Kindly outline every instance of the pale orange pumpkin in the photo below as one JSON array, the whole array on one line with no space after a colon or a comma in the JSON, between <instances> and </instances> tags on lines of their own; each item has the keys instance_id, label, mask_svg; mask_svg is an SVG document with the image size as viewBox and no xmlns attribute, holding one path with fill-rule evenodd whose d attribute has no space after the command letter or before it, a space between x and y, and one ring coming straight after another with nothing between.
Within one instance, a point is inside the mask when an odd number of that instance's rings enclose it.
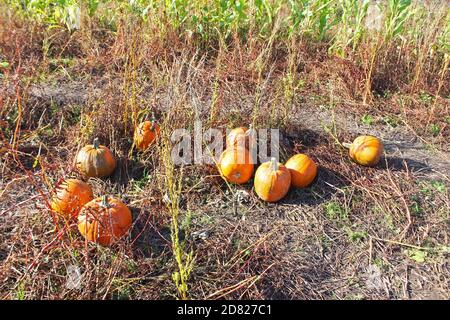
<instances>
[{"instance_id":1,"label":"pale orange pumpkin","mask_svg":"<svg viewBox=\"0 0 450 320\"><path fill-rule=\"evenodd\" d=\"M312 183L315 178L317 174L317 167L313 160L308 157L307 155L303 154L296 154L287 161L285 165L289 170L291 174L291 185L298 188L303 188L308 186Z\"/></svg>"},{"instance_id":2,"label":"pale orange pumpkin","mask_svg":"<svg viewBox=\"0 0 450 320\"><path fill-rule=\"evenodd\" d=\"M384 150L383 143L377 138L373 136L367 135L357 137L352 144L344 143L343 146L349 149L349 157L359 164L366 166L373 166L377 165L380 160L382 154Z\"/></svg>"},{"instance_id":3,"label":"pale orange pumpkin","mask_svg":"<svg viewBox=\"0 0 450 320\"><path fill-rule=\"evenodd\" d=\"M89 202L83 207L78 216L78 231L88 240L99 244L105 246L111 245L127 233L132 223L132 215L130 210L124 203L119 200L109 196L101 196Z\"/></svg>"},{"instance_id":4,"label":"pale orange pumpkin","mask_svg":"<svg viewBox=\"0 0 450 320\"><path fill-rule=\"evenodd\" d=\"M218 164L220 172L223 178L229 182L233 183L238 184L246 183L251 177L253 173L254 169L253 159L247 149L242 147L233 148L227 149L221 154Z\"/></svg>"},{"instance_id":5,"label":"pale orange pumpkin","mask_svg":"<svg viewBox=\"0 0 450 320\"><path fill-rule=\"evenodd\" d=\"M232 129L227 135L226 140L226 148L243 147L249 149L251 144L255 139L254 136L254 132L251 124L250 123L249 128L245 127L240 127Z\"/></svg>"},{"instance_id":6,"label":"pale orange pumpkin","mask_svg":"<svg viewBox=\"0 0 450 320\"><path fill-rule=\"evenodd\" d=\"M116 165L116 161L110 149L105 146L100 145L99 141L96 137L92 145L88 145L82 148L78 153L76 159L76 165L79 171L85 175L89 177L106 177L111 175L115 169Z\"/></svg>"},{"instance_id":7,"label":"pale orange pumpkin","mask_svg":"<svg viewBox=\"0 0 450 320\"><path fill-rule=\"evenodd\" d=\"M160 127L153 116L151 121L144 121L137 126L134 133L134 141L136 146L138 150L142 151L147 149L150 145L154 143L158 137L160 133Z\"/></svg>"},{"instance_id":8,"label":"pale orange pumpkin","mask_svg":"<svg viewBox=\"0 0 450 320\"><path fill-rule=\"evenodd\" d=\"M273 158L269 161L261 164L256 171L254 181L254 185L255 191L260 198L266 201L270 202L274 202L278 201L284 197L288 193L291 183L291 175L289 170L282 164L277 161L276 158Z\"/></svg>"},{"instance_id":9,"label":"pale orange pumpkin","mask_svg":"<svg viewBox=\"0 0 450 320\"><path fill-rule=\"evenodd\" d=\"M66 179L55 188L56 193L52 199L51 204L51 208L65 218L69 219L77 216L80 210L83 206L94 198L92 189L89 184L77 179Z\"/></svg>"}]
</instances>

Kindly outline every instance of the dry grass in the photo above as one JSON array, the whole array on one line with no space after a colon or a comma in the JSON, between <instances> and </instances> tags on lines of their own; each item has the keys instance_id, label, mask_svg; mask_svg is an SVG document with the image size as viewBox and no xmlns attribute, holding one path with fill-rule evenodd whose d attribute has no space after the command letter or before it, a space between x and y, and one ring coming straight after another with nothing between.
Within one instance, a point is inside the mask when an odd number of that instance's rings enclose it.
<instances>
[{"instance_id":1,"label":"dry grass","mask_svg":"<svg viewBox=\"0 0 450 320\"><path fill-rule=\"evenodd\" d=\"M0 298L5 299L160 299L186 298L211 299L448 299L448 215L450 211L449 184L449 73L422 54L419 66L411 54L415 48L391 46L381 48L374 61L370 103L363 104L370 46L344 58L328 56L326 43L312 43L304 38L262 40L254 37L242 44L238 34L204 48L170 28L157 31L124 15L114 33L85 16L87 28L71 33L63 29L48 29L15 16L0 13L0 58L11 62L0 77L0 168ZM258 127L279 127L283 134L282 161L294 152L307 152L320 166L317 181L307 190L294 190L278 204L262 203L251 190L253 185L227 186L212 166L193 165L177 168L170 163L168 139L173 128L192 129L195 118L212 127L226 128L251 123ZM89 179L96 195L112 194L121 198L132 209L134 222L130 234L111 249L85 243L74 227L59 220L47 206L55 185L64 177L79 176L72 164L76 151L96 136L113 150L119 160L116 172L108 179ZM388 154L378 168L365 168L353 164L334 140L345 141L365 132L383 136ZM164 140L144 154L131 151L134 124L153 111L161 122ZM67 287L68 269L78 267L82 276L79 288ZM370 116L372 121L361 123L361 116Z\"/></svg>"}]
</instances>

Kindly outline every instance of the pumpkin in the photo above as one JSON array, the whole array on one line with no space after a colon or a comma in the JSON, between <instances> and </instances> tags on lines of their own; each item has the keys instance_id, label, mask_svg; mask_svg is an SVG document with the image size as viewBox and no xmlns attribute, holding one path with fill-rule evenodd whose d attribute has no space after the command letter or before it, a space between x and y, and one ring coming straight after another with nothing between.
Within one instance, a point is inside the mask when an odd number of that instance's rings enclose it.
<instances>
[{"instance_id":1,"label":"pumpkin","mask_svg":"<svg viewBox=\"0 0 450 320\"><path fill-rule=\"evenodd\" d=\"M312 183L315 178L317 174L317 167L313 160L310 159L307 155L303 154L296 154L287 161L285 165L289 170L291 175L291 185L298 188L302 188L306 187Z\"/></svg>"},{"instance_id":2,"label":"pumpkin","mask_svg":"<svg viewBox=\"0 0 450 320\"><path fill-rule=\"evenodd\" d=\"M243 127L239 127L231 130L228 134L226 138L226 144L227 148L240 147L245 147L249 149L250 145L253 140L250 139L254 129L253 129L251 124L250 123L249 128Z\"/></svg>"},{"instance_id":3,"label":"pumpkin","mask_svg":"<svg viewBox=\"0 0 450 320\"><path fill-rule=\"evenodd\" d=\"M384 147L381 141L377 138L373 136L367 135L363 135L365 136L360 136L355 139L352 144L344 143L343 146L349 149L349 157L357 163L366 166L375 166L379 161L381 157Z\"/></svg>"},{"instance_id":4,"label":"pumpkin","mask_svg":"<svg viewBox=\"0 0 450 320\"><path fill-rule=\"evenodd\" d=\"M218 164L219 170L223 178L229 182L233 183L238 184L246 183L251 177L254 170L254 166L251 155L246 148L240 147L233 148L227 149L221 154Z\"/></svg>"},{"instance_id":5,"label":"pumpkin","mask_svg":"<svg viewBox=\"0 0 450 320\"><path fill-rule=\"evenodd\" d=\"M78 153L76 159L76 165L79 171L85 175L89 177L105 177L110 176L113 172L116 166L116 161L111 151L106 146L100 145L99 141L96 137L92 145L88 145L82 148Z\"/></svg>"},{"instance_id":6,"label":"pumpkin","mask_svg":"<svg viewBox=\"0 0 450 320\"><path fill-rule=\"evenodd\" d=\"M136 146L138 150L142 151L147 149L150 145L154 143L160 132L160 127L153 116L151 121L145 121L139 124L136 128L134 134L134 141Z\"/></svg>"},{"instance_id":7,"label":"pumpkin","mask_svg":"<svg viewBox=\"0 0 450 320\"><path fill-rule=\"evenodd\" d=\"M256 171L254 181L254 185L255 191L260 198L266 201L271 202L275 202L281 199L288 193L291 183L291 175L289 170L283 165L276 160L276 158L271 158L271 160L267 162L261 164Z\"/></svg>"},{"instance_id":8,"label":"pumpkin","mask_svg":"<svg viewBox=\"0 0 450 320\"><path fill-rule=\"evenodd\" d=\"M56 193L52 199L51 204L51 208L62 216L67 219L77 216L80 210L83 206L94 198L92 189L89 184L77 179L67 179L60 184L55 189Z\"/></svg>"},{"instance_id":9,"label":"pumpkin","mask_svg":"<svg viewBox=\"0 0 450 320\"><path fill-rule=\"evenodd\" d=\"M88 240L99 244L105 246L111 245L127 233L132 223L132 217L131 212L125 204L119 200L109 196L103 196L92 200L83 207L78 216L78 231Z\"/></svg>"}]
</instances>

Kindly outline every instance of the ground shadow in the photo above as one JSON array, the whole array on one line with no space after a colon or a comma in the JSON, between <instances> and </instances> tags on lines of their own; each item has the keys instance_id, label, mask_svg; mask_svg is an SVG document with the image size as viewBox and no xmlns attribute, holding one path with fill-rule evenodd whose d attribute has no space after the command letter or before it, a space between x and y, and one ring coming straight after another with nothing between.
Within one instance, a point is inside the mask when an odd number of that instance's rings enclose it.
<instances>
[{"instance_id":1,"label":"ground shadow","mask_svg":"<svg viewBox=\"0 0 450 320\"><path fill-rule=\"evenodd\" d=\"M18 161L22 165L24 170L37 171L42 170L41 165L39 160L37 162L38 156L43 156L48 154L48 149L45 147L40 148L38 145L34 146L35 145L27 145L25 146L19 146L17 153L15 150L11 149L6 152L2 155L2 161L6 162L7 161L11 161L11 163L14 163L14 159ZM13 165L16 166L16 164Z\"/></svg>"},{"instance_id":2,"label":"ground shadow","mask_svg":"<svg viewBox=\"0 0 450 320\"><path fill-rule=\"evenodd\" d=\"M129 207L133 215L133 224L130 235L133 251L136 255L143 257L150 257L153 255L159 256L165 252L171 252L171 234L170 229L167 225L163 225L162 221L157 217L148 212L136 207Z\"/></svg>"},{"instance_id":3,"label":"ground shadow","mask_svg":"<svg viewBox=\"0 0 450 320\"><path fill-rule=\"evenodd\" d=\"M117 159L117 166L112 178L114 182L122 186L128 185L129 181L133 180L137 181L143 179L148 171L151 170L153 166L146 165L141 162L134 159L122 158Z\"/></svg>"},{"instance_id":4,"label":"ground shadow","mask_svg":"<svg viewBox=\"0 0 450 320\"><path fill-rule=\"evenodd\" d=\"M280 143L282 147L288 150L298 151L299 148L305 149L317 147L326 138L316 131L295 126L291 126L285 129L280 129Z\"/></svg>"},{"instance_id":5,"label":"ground shadow","mask_svg":"<svg viewBox=\"0 0 450 320\"><path fill-rule=\"evenodd\" d=\"M7 258L7 254L8 255L6 250L2 249L0 249L0 261L3 261Z\"/></svg>"},{"instance_id":6,"label":"ground shadow","mask_svg":"<svg viewBox=\"0 0 450 320\"><path fill-rule=\"evenodd\" d=\"M394 171L419 171L427 173L432 171L430 166L422 162L415 160L407 158L394 157L390 156L386 156L386 158L381 160L379 164L374 168L381 170L386 170L388 169Z\"/></svg>"},{"instance_id":7,"label":"ground shadow","mask_svg":"<svg viewBox=\"0 0 450 320\"><path fill-rule=\"evenodd\" d=\"M344 187L350 185L349 179L337 172L328 168L319 166L317 175L312 184L308 187L299 189L293 188L280 203L287 204L305 205L314 206L329 201L332 197Z\"/></svg>"},{"instance_id":8,"label":"ground shadow","mask_svg":"<svg viewBox=\"0 0 450 320\"><path fill-rule=\"evenodd\" d=\"M300 189L294 189L289 192L285 199L282 200L282 203L287 204L307 205L314 206L328 201L335 194L347 186L351 184L349 178L334 170L319 165L317 177L309 187ZM375 167L372 169L379 170L388 170L399 172L404 172L409 171L427 173L432 171L428 165L422 162L406 158L392 157L386 157ZM358 167L358 169L363 169L362 167Z\"/></svg>"}]
</instances>

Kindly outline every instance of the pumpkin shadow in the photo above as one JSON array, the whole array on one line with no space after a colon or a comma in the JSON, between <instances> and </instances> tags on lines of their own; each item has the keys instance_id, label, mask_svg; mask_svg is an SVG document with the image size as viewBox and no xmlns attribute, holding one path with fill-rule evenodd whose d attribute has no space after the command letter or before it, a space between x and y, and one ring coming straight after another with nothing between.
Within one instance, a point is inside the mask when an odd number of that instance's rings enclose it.
<instances>
[{"instance_id":1,"label":"pumpkin shadow","mask_svg":"<svg viewBox=\"0 0 450 320\"><path fill-rule=\"evenodd\" d=\"M290 150L295 150L299 145L303 149L307 149L312 148L317 146L327 138L322 135L318 132L313 130L303 128L299 128L296 126L292 126L285 129L280 129L280 141L283 147Z\"/></svg>"},{"instance_id":2,"label":"pumpkin shadow","mask_svg":"<svg viewBox=\"0 0 450 320\"><path fill-rule=\"evenodd\" d=\"M130 231L130 237L132 245L132 250L135 255L147 258L155 255L159 256L166 252L171 257L171 234L169 226L164 226L162 222L156 217L148 212L136 207L129 207L132 212L134 222Z\"/></svg>"},{"instance_id":3,"label":"pumpkin shadow","mask_svg":"<svg viewBox=\"0 0 450 320\"><path fill-rule=\"evenodd\" d=\"M39 146L28 145L24 146L18 146L18 152L12 150L12 149L8 150L4 153L1 153L2 160L8 163L7 161L14 161L16 158L21 164L25 170L38 171L42 169L41 166L40 161L37 160L38 155L42 156L48 154L48 150L45 146L39 149ZM13 165L16 166L16 164Z\"/></svg>"},{"instance_id":4,"label":"pumpkin shadow","mask_svg":"<svg viewBox=\"0 0 450 320\"><path fill-rule=\"evenodd\" d=\"M381 160L379 164L374 169L381 170L402 171L402 172L411 171L418 171L428 173L432 171L432 168L428 165L422 162L415 160L407 158L394 157L390 156L386 156L385 160Z\"/></svg>"},{"instance_id":5,"label":"pumpkin shadow","mask_svg":"<svg viewBox=\"0 0 450 320\"><path fill-rule=\"evenodd\" d=\"M338 192L344 187L349 185L352 183L346 177L336 171L325 167L319 166L317 176L311 185L306 188L292 188L288 194L280 203L289 204L315 206L328 201Z\"/></svg>"},{"instance_id":6,"label":"pumpkin shadow","mask_svg":"<svg viewBox=\"0 0 450 320\"><path fill-rule=\"evenodd\" d=\"M122 186L127 186L131 180L140 180L144 178L149 169L148 167L141 162L137 161L133 159L123 158L119 158L121 159L117 159L117 166L115 171L111 179L116 183Z\"/></svg>"}]
</instances>

